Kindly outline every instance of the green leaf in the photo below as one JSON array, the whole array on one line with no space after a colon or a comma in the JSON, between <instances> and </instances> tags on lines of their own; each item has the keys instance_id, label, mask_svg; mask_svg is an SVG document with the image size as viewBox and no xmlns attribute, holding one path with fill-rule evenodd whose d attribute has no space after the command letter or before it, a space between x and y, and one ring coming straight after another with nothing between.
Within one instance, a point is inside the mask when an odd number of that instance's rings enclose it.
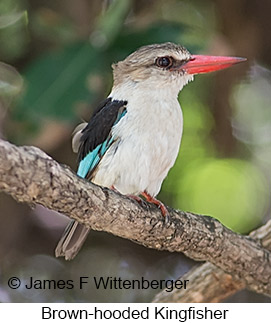
<instances>
[{"instance_id":1,"label":"green leaf","mask_svg":"<svg viewBox=\"0 0 271 323\"><path fill-rule=\"evenodd\" d=\"M3 29L11 26L19 22L25 24L23 25L27 25L28 22L27 11L23 11L21 12L17 12L0 16L0 29Z\"/></svg>"},{"instance_id":2,"label":"green leaf","mask_svg":"<svg viewBox=\"0 0 271 323\"><path fill-rule=\"evenodd\" d=\"M104 14L100 16L96 26L95 30L91 36L91 40L93 44L99 47L105 46L112 43L123 27L124 21L131 6L131 0L114 0L111 4L108 9Z\"/></svg>"},{"instance_id":3,"label":"green leaf","mask_svg":"<svg viewBox=\"0 0 271 323\"><path fill-rule=\"evenodd\" d=\"M48 54L41 58L36 60L32 65L27 68L24 75L27 86L27 90L19 105L17 107L17 115L24 119L31 120L37 122L41 121L44 117L56 119L72 120L75 116L75 104L80 101L91 100L93 93L86 87L86 81L89 74L94 74L100 72L103 67L101 53L94 48L88 43L79 43L68 47L61 51Z\"/></svg>"},{"instance_id":4,"label":"green leaf","mask_svg":"<svg viewBox=\"0 0 271 323\"><path fill-rule=\"evenodd\" d=\"M23 80L19 73L16 70L16 69L9 65L4 63L0 62L0 97L13 97L19 94L22 89L23 84Z\"/></svg>"}]
</instances>

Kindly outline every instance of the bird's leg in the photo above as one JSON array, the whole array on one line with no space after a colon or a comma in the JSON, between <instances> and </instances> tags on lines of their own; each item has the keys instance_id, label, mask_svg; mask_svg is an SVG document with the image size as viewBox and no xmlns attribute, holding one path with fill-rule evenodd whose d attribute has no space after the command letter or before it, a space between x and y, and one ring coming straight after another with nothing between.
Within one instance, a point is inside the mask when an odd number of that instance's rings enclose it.
<instances>
[{"instance_id":1,"label":"bird's leg","mask_svg":"<svg viewBox=\"0 0 271 323\"><path fill-rule=\"evenodd\" d=\"M137 195L130 194L126 195L126 196L136 201L141 205L145 207L147 207L147 206L144 200L138 196ZM115 191L116 192L120 193L114 186L113 184L110 188L111 189Z\"/></svg>"},{"instance_id":2,"label":"bird's leg","mask_svg":"<svg viewBox=\"0 0 271 323\"><path fill-rule=\"evenodd\" d=\"M141 204L143 203L141 202L144 202L139 196L131 194L127 195L127 196Z\"/></svg>"},{"instance_id":3,"label":"bird's leg","mask_svg":"<svg viewBox=\"0 0 271 323\"><path fill-rule=\"evenodd\" d=\"M113 184L111 187L110 185L110 189L114 191L119 193L119 192L115 187Z\"/></svg>"},{"instance_id":4,"label":"bird's leg","mask_svg":"<svg viewBox=\"0 0 271 323\"><path fill-rule=\"evenodd\" d=\"M136 201L143 207L146 208L148 208L148 203L147 205L146 201L141 198L139 198L141 197L136 195L130 194L128 195L127 196Z\"/></svg>"},{"instance_id":5,"label":"bird's leg","mask_svg":"<svg viewBox=\"0 0 271 323\"><path fill-rule=\"evenodd\" d=\"M169 213L167 209L163 203L157 199L153 197L145 191L140 194L149 202L156 205L160 208L161 212L165 219L166 224L168 221L169 223Z\"/></svg>"},{"instance_id":6,"label":"bird's leg","mask_svg":"<svg viewBox=\"0 0 271 323\"><path fill-rule=\"evenodd\" d=\"M166 217L164 216L168 215L168 211L163 203L157 199L148 194L146 191L145 191L140 194L149 202L158 206L161 210L163 216Z\"/></svg>"}]
</instances>

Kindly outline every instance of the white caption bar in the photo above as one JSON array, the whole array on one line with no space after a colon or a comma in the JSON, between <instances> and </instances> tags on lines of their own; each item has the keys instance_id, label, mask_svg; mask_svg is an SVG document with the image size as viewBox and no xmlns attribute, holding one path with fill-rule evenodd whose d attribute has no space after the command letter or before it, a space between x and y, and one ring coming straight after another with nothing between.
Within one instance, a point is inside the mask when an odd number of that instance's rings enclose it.
<instances>
[{"instance_id":1,"label":"white caption bar","mask_svg":"<svg viewBox=\"0 0 271 323\"><path fill-rule=\"evenodd\" d=\"M84 322L88 321L107 322L108 320L118 322L170 322L174 323L185 322L242 322L251 323L259 322L263 323L267 322L271 322L270 316L271 304L266 303L264 304L177 304L154 304L142 303L136 304L126 303L122 304L116 303L99 303L95 304L91 303L70 303L66 304L58 303L46 303L42 304L38 303L29 304L21 303L4 303L0 305L0 322L26 322L30 323L47 322L64 322L62 321L72 322L77 321Z\"/></svg>"}]
</instances>

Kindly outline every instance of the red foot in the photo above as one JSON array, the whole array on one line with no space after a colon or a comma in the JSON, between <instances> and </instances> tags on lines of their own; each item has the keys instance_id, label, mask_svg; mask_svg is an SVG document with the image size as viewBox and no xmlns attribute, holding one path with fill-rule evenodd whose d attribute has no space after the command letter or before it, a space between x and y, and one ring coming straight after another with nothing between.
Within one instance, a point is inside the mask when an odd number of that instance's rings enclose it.
<instances>
[{"instance_id":1,"label":"red foot","mask_svg":"<svg viewBox=\"0 0 271 323\"><path fill-rule=\"evenodd\" d=\"M137 195L129 194L127 196L134 200L138 202L139 204L144 205L145 201L138 196ZM119 192L113 185L109 188L111 189L119 193Z\"/></svg>"},{"instance_id":2,"label":"red foot","mask_svg":"<svg viewBox=\"0 0 271 323\"><path fill-rule=\"evenodd\" d=\"M169 222L169 214L167 209L163 203L157 199L153 197L145 191L140 193L146 200L146 201L156 205L160 208L162 214L165 219L165 222ZM143 206L144 206L144 200L142 200L139 196L130 194L127 196L133 199ZM118 190L112 185L110 188L115 191L118 192Z\"/></svg>"},{"instance_id":3,"label":"red foot","mask_svg":"<svg viewBox=\"0 0 271 323\"><path fill-rule=\"evenodd\" d=\"M168 215L168 211L164 204L160 201L150 195L145 191L140 194L144 197L145 197L147 201L156 205L160 208L162 215L166 218L168 218L169 214Z\"/></svg>"},{"instance_id":4,"label":"red foot","mask_svg":"<svg viewBox=\"0 0 271 323\"><path fill-rule=\"evenodd\" d=\"M127 196L141 204L143 201L139 196L135 195L128 194L130 195Z\"/></svg>"}]
</instances>

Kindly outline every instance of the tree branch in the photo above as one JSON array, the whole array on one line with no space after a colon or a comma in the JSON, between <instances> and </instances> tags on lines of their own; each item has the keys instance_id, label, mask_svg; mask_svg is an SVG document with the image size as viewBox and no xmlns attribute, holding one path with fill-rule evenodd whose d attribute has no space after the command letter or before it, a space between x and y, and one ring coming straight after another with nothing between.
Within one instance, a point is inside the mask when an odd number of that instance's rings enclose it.
<instances>
[{"instance_id":1,"label":"tree branch","mask_svg":"<svg viewBox=\"0 0 271 323\"><path fill-rule=\"evenodd\" d=\"M214 265L208 262L201 265L196 266L180 278L183 280L189 280L189 289L173 289L173 291L169 293L165 290L164 290L154 296L153 302L158 303L169 303L173 302L188 303L213 302L220 302L236 293L237 292L245 288L245 284L242 281L235 279L230 275L226 273ZM250 236L261 243L264 248L271 250L271 219L265 225L250 233Z\"/></svg>"},{"instance_id":2,"label":"tree branch","mask_svg":"<svg viewBox=\"0 0 271 323\"><path fill-rule=\"evenodd\" d=\"M136 202L109 189L100 187L80 178L67 167L59 164L36 147L17 147L0 139L0 189L11 195L19 201L34 204L40 204L46 207L62 213L96 230L109 232L118 236L135 241L147 247L162 250L181 252L193 259L209 261L242 282L246 286L257 292L271 295L271 252L261 247L259 243L248 237L237 234L224 227L220 222L210 217L169 209L170 221L166 224L161 215L160 210L153 206L143 207Z\"/></svg>"}]
</instances>

